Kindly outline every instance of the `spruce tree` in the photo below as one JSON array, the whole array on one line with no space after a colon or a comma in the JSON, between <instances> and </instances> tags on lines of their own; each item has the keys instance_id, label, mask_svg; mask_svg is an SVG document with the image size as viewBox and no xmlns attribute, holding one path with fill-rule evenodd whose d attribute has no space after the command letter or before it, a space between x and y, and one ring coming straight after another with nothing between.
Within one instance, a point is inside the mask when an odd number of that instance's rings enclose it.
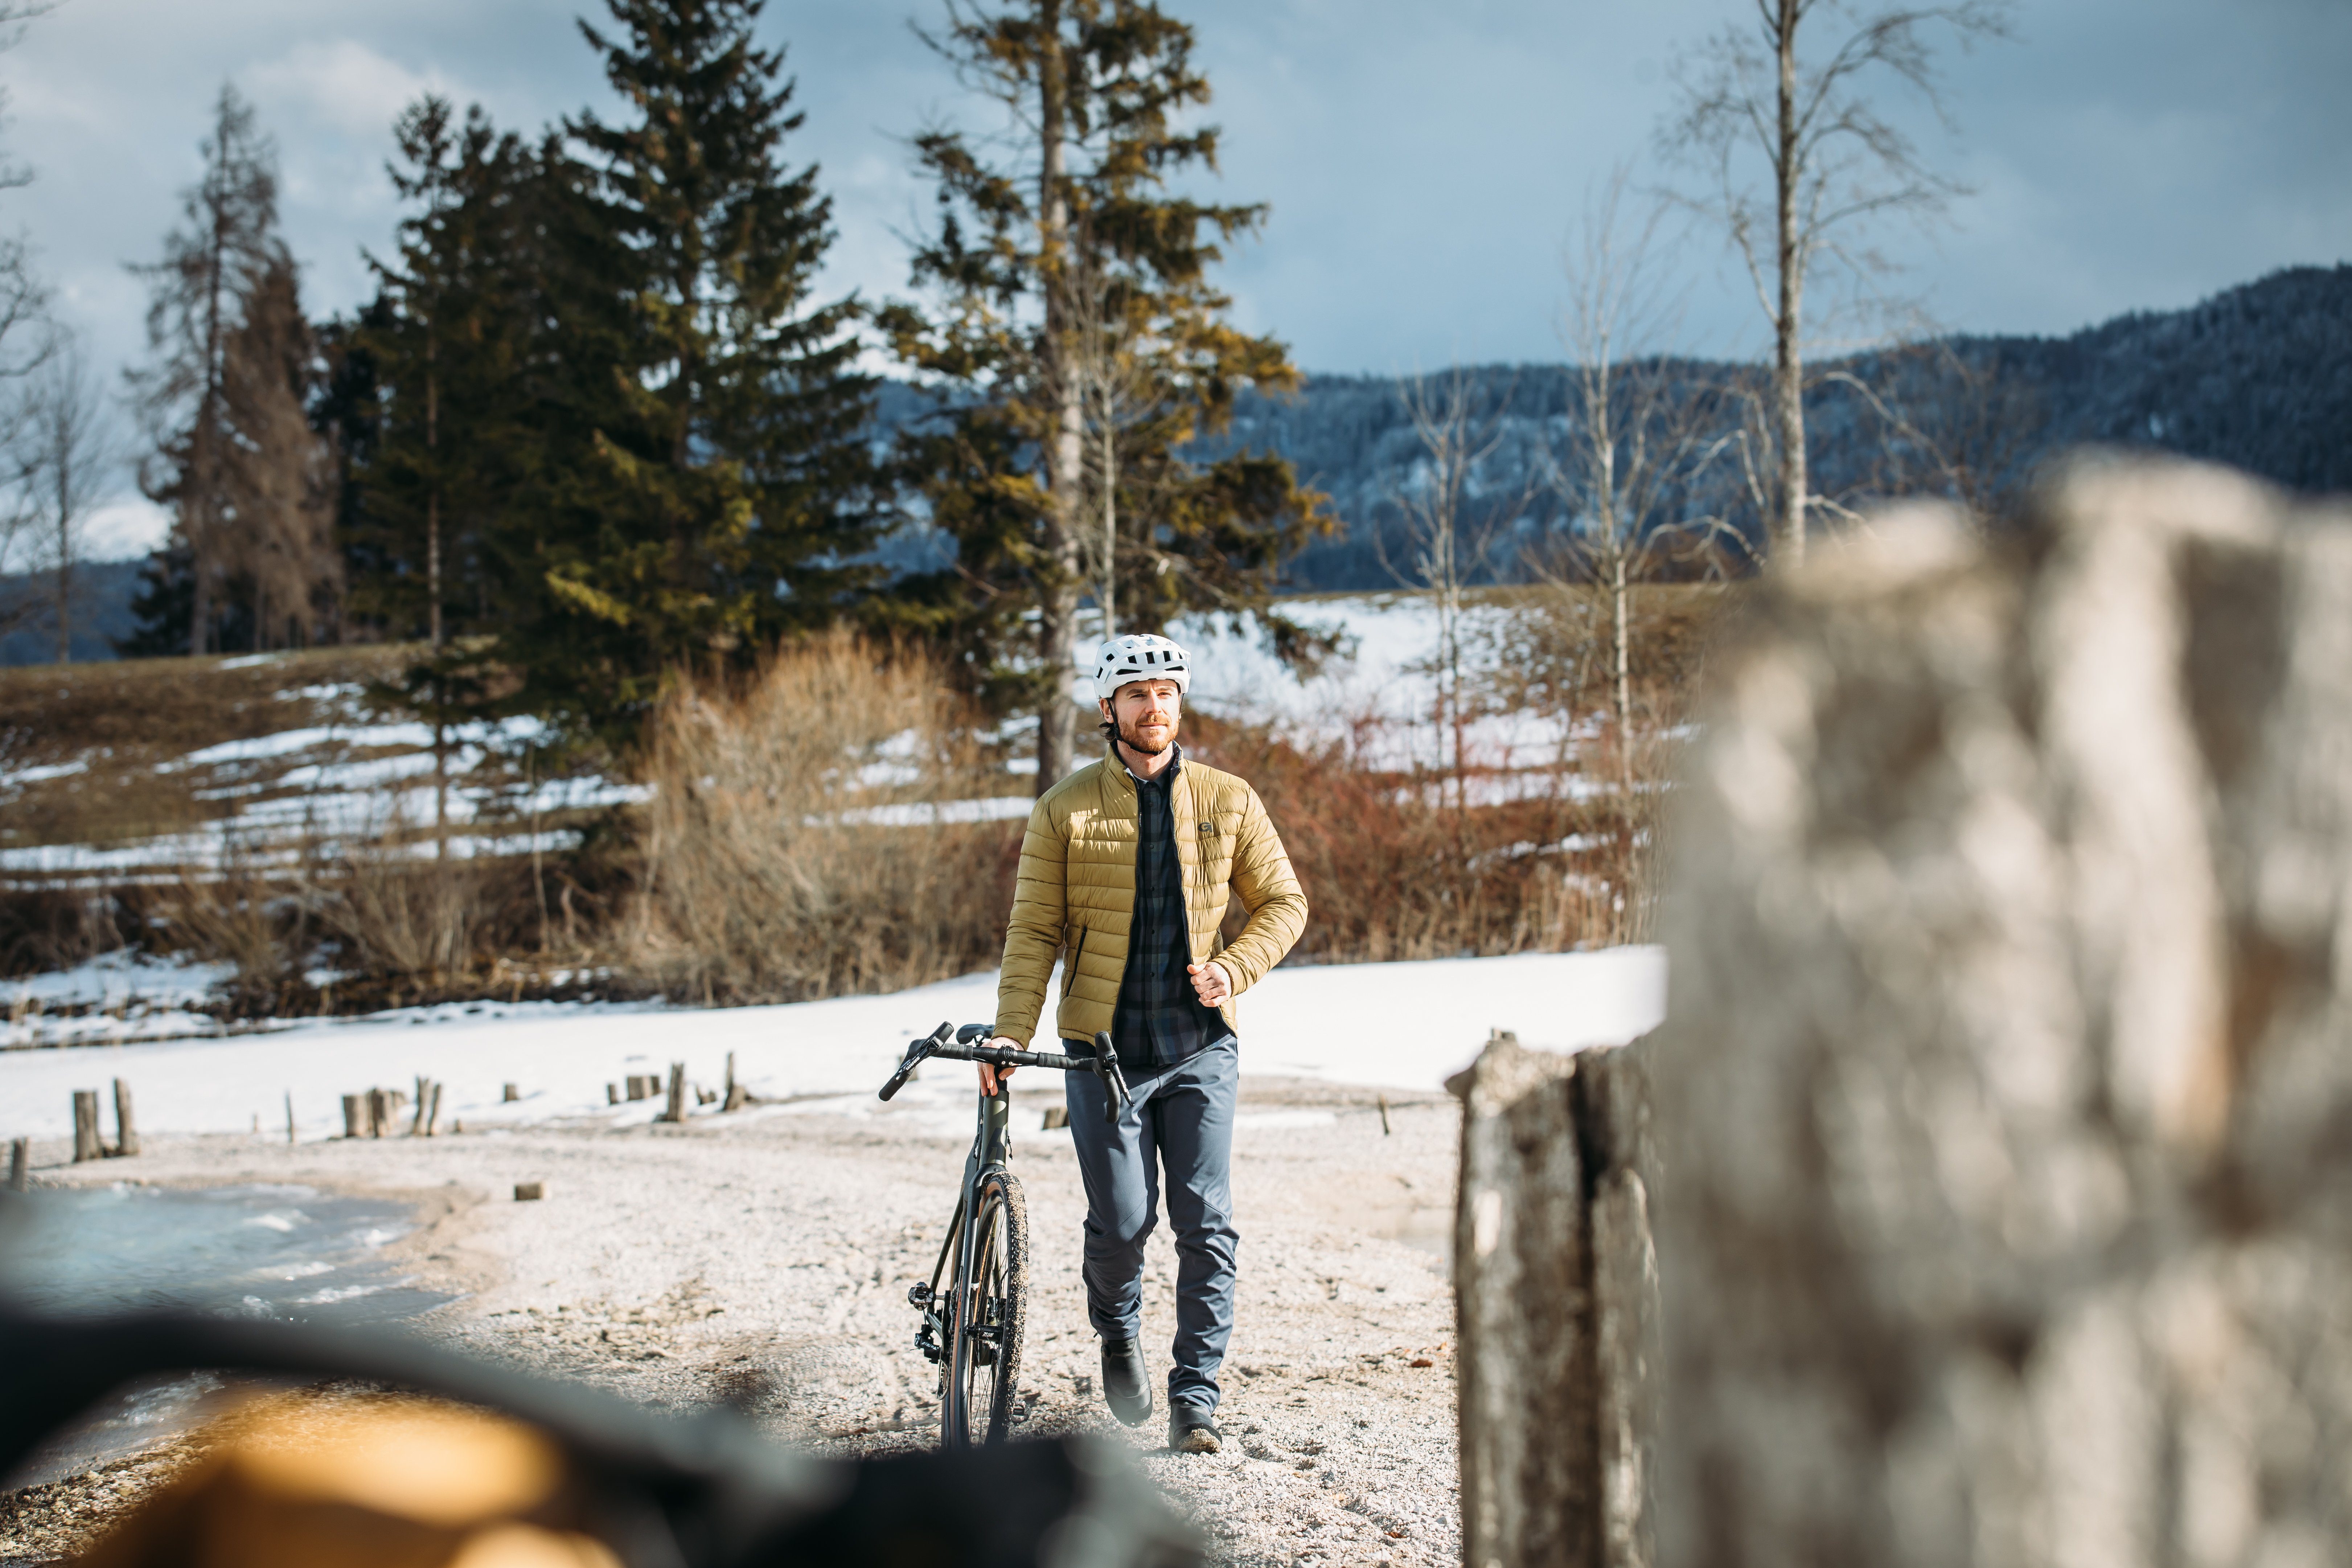
<instances>
[{"instance_id":1,"label":"spruce tree","mask_svg":"<svg viewBox=\"0 0 2352 1568\"><path fill-rule=\"evenodd\" d=\"M1076 763L1069 658L1090 583L1106 626L1154 631L1183 611L1259 612L1286 653L1302 647L1301 629L1272 611L1267 599L1282 562L1332 521L1280 457L1245 451L1207 463L1187 456L1187 444L1226 430L1239 390L1291 391L1300 379L1279 342L1238 331L1224 319L1231 301L1210 280L1225 245L1259 226L1263 206L1202 204L1171 191L1188 174L1216 170L1218 131L1182 123L1211 94L1192 58L1193 31L1147 0L1012 0L994 7L950 0L946 26L926 37L968 83L1003 107L1003 135L936 129L915 139L919 164L936 184L940 220L917 253L913 278L935 308L895 307L887 316L899 355L941 394L942 414L907 443L904 456L934 520L957 541L954 569L898 585L897 617L954 643L980 685L1038 711L1040 792Z\"/></svg>"},{"instance_id":2,"label":"spruce tree","mask_svg":"<svg viewBox=\"0 0 2352 1568\"><path fill-rule=\"evenodd\" d=\"M539 442L529 376L540 301L531 210L536 159L519 137L497 132L477 105L459 121L447 100L429 94L404 110L394 127L399 158L389 169L396 191L415 207L400 226L397 255L389 261L370 258L381 289L368 317L350 331L346 363L367 377L366 428L355 431L352 471L363 498L346 518L347 548L368 558L372 569L363 612L395 636L421 637L438 658L452 637L494 631L499 621L494 549Z\"/></svg>"},{"instance_id":3,"label":"spruce tree","mask_svg":"<svg viewBox=\"0 0 2352 1568\"><path fill-rule=\"evenodd\" d=\"M516 581L499 652L524 678L524 702L622 741L671 666L692 659L748 660L786 630L831 619L873 571L848 563L872 541L877 472L866 444L873 383L853 373L855 301L815 302L812 284L834 232L814 165L789 172L782 163L784 140L800 126L782 55L752 41L763 0L608 0L612 28L581 27L631 114L619 125L584 114L563 128L585 159L546 158L539 177L547 318L561 329L560 349L531 368L550 403L521 511L508 523L530 555L530 581Z\"/></svg>"}]
</instances>

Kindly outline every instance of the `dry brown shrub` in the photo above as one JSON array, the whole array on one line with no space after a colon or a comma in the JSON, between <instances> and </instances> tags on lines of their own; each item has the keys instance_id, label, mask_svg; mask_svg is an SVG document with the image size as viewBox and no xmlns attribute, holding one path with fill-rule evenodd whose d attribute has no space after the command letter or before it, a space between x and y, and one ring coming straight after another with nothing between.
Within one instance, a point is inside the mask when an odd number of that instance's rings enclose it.
<instances>
[{"instance_id":1,"label":"dry brown shrub","mask_svg":"<svg viewBox=\"0 0 2352 1568\"><path fill-rule=\"evenodd\" d=\"M206 961L226 963L235 968L232 1005L241 1009L278 994L299 967L300 956L310 945L307 902L296 883L273 876L231 847L217 869L183 866L173 881L152 891L150 908L156 946Z\"/></svg>"},{"instance_id":2,"label":"dry brown shrub","mask_svg":"<svg viewBox=\"0 0 2352 1568\"><path fill-rule=\"evenodd\" d=\"M1470 754L1458 779L1450 770L1397 771L1372 763L1376 726L1344 713L1320 715L1305 732L1344 738L1315 742L1268 727L1229 723L1196 710L1186 717L1188 737L1207 761L1247 777L1263 797L1307 891L1312 913L1296 955L1307 963L1375 962L1596 947L1651 940L1666 795L1685 698L1724 595L1713 587L1643 586L1635 596L1633 734L1621 735L1611 715L1610 626L1588 595L1522 589L1507 597L1502 636L1476 648L1472 714L1532 712L1578 726L1577 743L1551 767L1504 772Z\"/></svg>"},{"instance_id":3,"label":"dry brown shrub","mask_svg":"<svg viewBox=\"0 0 2352 1568\"><path fill-rule=\"evenodd\" d=\"M1627 878L1617 862L1614 800L1578 800L1564 774L1552 793L1504 805L1457 808L1443 780L1370 769L1345 742L1300 748L1265 727L1223 724L1202 714L1187 717L1202 760L1245 777L1259 792L1306 890L1311 916L1293 957L1313 963L1381 962L1574 949L1631 940L1621 906Z\"/></svg>"},{"instance_id":4,"label":"dry brown shrub","mask_svg":"<svg viewBox=\"0 0 2352 1568\"><path fill-rule=\"evenodd\" d=\"M626 954L630 967L675 995L692 1000L782 1001L903 988L990 966L1000 955L1020 822L960 822L940 807L1000 788L1003 775L983 764L971 726L937 668L921 656L840 633L782 650L747 682L681 679L654 718L645 777L655 792L645 810L642 889Z\"/></svg>"},{"instance_id":5,"label":"dry brown shrub","mask_svg":"<svg viewBox=\"0 0 2352 1568\"><path fill-rule=\"evenodd\" d=\"M341 942L343 966L368 975L427 979L437 985L475 968L487 880L484 868L470 858L440 859L420 837L396 830L354 847L318 879L320 923Z\"/></svg>"}]
</instances>

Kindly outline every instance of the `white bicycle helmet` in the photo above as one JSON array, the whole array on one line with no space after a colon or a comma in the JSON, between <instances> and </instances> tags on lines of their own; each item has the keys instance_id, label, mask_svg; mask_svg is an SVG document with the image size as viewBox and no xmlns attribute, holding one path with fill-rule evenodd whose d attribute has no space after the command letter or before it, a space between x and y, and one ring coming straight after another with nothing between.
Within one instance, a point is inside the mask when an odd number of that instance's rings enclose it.
<instances>
[{"instance_id":1,"label":"white bicycle helmet","mask_svg":"<svg viewBox=\"0 0 2352 1568\"><path fill-rule=\"evenodd\" d=\"M1181 692L1190 691L1190 658L1183 647L1161 636L1129 634L1102 643L1098 650L1093 680L1099 699L1110 700L1120 686L1136 680L1163 679L1174 681Z\"/></svg>"}]
</instances>

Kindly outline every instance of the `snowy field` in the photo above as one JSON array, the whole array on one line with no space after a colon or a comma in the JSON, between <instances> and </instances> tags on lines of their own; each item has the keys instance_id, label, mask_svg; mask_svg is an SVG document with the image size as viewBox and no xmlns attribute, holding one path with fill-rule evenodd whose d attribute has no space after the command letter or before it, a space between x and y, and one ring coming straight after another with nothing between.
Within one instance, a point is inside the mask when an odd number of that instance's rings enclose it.
<instances>
[{"instance_id":1,"label":"snowy field","mask_svg":"<svg viewBox=\"0 0 2352 1568\"><path fill-rule=\"evenodd\" d=\"M375 1087L410 1089L420 1075L444 1082L443 1125L461 1121L468 1132L555 1121L628 1125L651 1120L660 1101L606 1103L606 1086L683 1062L696 1085L717 1088L732 1051L738 1077L765 1103L734 1115L886 1116L953 1138L970 1133L971 1072L961 1064L934 1063L888 1107L873 1098L908 1041L947 1020L961 1025L993 1016L993 973L881 996L720 1010L582 1004L464 1005L277 1026L256 1033L212 1038L0 1051L0 1137L69 1135L71 1091L128 1080L143 1131L251 1133L282 1141L289 1096L299 1139L311 1142L341 1133L341 1096ZM1431 1091L1471 1059L1495 1026L1515 1031L1528 1045L1563 1050L1630 1040L1664 1016L1664 958L1654 947L1572 953L1277 970L1240 1001L1244 1073ZM1031 1090L1052 1075L1033 1071L1019 1082ZM521 1099L501 1101L509 1082Z\"/></svg>"}]
</instances>

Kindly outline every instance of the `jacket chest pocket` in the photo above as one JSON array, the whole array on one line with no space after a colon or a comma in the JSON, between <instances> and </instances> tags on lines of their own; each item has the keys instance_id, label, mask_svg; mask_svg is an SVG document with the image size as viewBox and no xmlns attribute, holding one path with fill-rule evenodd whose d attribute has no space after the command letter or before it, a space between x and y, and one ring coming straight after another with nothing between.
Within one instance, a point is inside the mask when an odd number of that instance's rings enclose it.
<instances>
[{"instance_id":1,"label":"jacket chest pocket","mask_svg":"<svg viewBox=\"0 0 2352 1568\"><path fill-rule=\"evenodd\" d=\"M1220 879L1229 873L1238 837L1234 831L1222 828L1212 820L1202 820L1196 824L1196 841L1198 847L1198 860L1204 871L1212 872Z\"/></svg>"}]
</instances>

